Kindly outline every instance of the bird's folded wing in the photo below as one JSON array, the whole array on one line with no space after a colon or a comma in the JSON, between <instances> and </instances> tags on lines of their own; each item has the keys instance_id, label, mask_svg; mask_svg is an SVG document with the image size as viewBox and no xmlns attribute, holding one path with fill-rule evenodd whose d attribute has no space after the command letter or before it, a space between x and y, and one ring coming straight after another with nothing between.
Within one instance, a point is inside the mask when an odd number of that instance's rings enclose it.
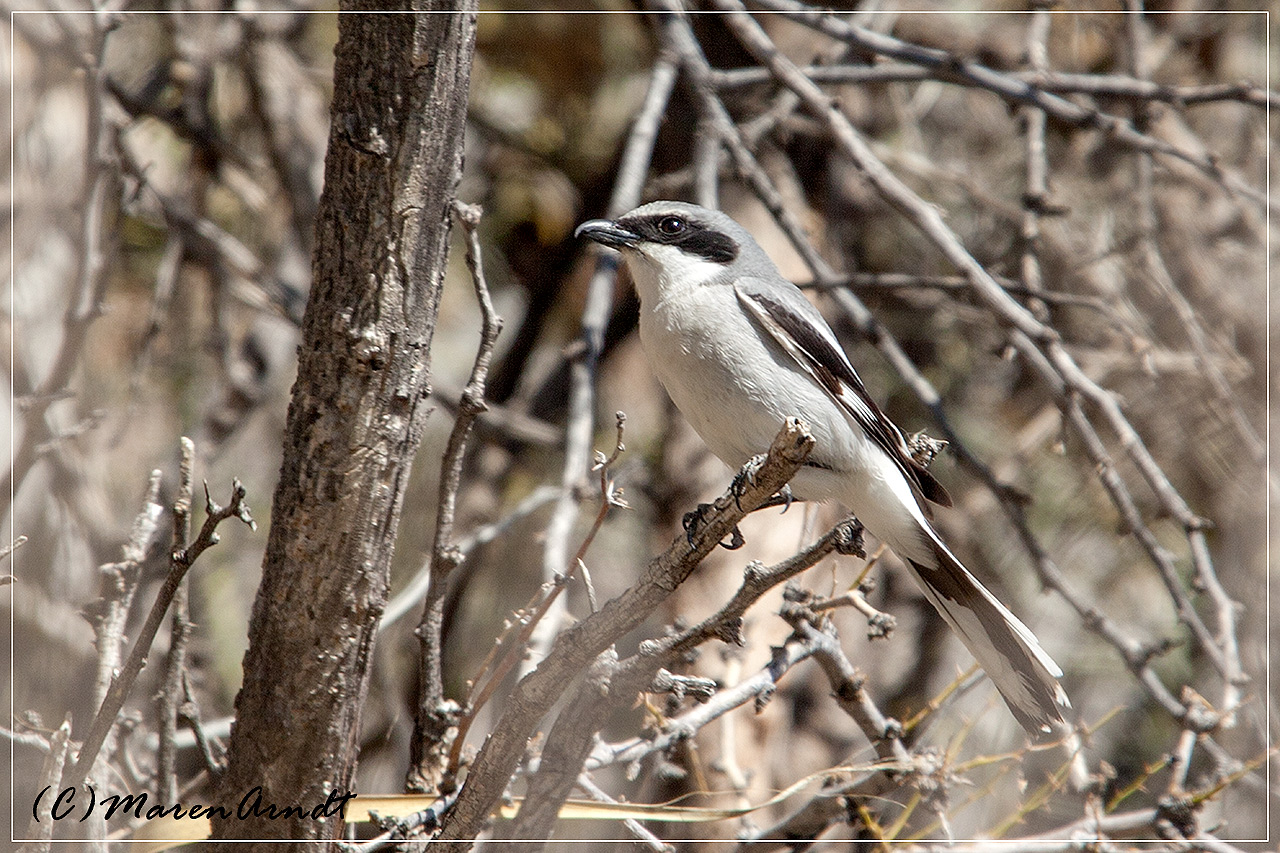
<instances>
[{"instance_id":1,"label":"bird's folded wing","mask_svg":"<svg viewBox=\"0 0 1280 853\"><path fill-rule=\"evenodd\" d=\"M756 320L765 333L785 351L844 409L863 431L897 466L918 496L943 506L951 506L950 496L926 468L912 458L903 435L869 396L864 385L821 315L801 294L786 283L753 278L741 278L734 285L737 296L749 315Z\"/></svg>"}]
</instances>

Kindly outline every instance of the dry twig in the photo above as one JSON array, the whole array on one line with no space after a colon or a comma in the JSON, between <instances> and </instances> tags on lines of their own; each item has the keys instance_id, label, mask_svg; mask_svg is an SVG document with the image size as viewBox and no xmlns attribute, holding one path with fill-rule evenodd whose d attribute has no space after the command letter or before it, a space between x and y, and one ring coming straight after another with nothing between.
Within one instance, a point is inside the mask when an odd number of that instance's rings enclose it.
<instances>
[{"instance_id":1,"label":"dry twig","mask_svg":"<svg viewBox=\"0 0 1280 853\"><path fill-rule=\"evenodd\" d=\"M572 352L565 438L565 453L561 479L562 491L546 529L542 568L544 584L563 571L568 557L570 535L578 513L578 487L588 469L594 428L596 366L602 350L605 330L609 317L618 259L615 253L600 252L588 289L581 320L581 334ZM658 128L676 79L676 64L668 57L661 55L654 67L643 106L628 136L606 215L617 216L636 206L652 156ZM562 602L539 625L533 636L528 666L532 666L546 654L559 629L564 607Z\"/></svg>"},{"instance_id":2,"label":"dry twig","mask_svg":"<svg viewBox=\"0 0 1280 853\"><path fill-rule=\"evenodd\" d=\"M115 725L119 712L146 660L165 614L187 572L200 555L220 539L215 529L223 521L235 517L254 530L256 525L244 500L246 492L238 480L233 482L231 502L225 508L215 504L205 486L206 518L195 540L185 547L172 553L168 572L127 659L117 675L113 678L83 741L76 764L64 775L63 787L77 786L89 774L108 735Z\"/></svg>"},{"instance_id":3,"label":"dry twig","mask_svg":"<svg viewBox=\"0 0 1280 853\"><path fill-rule=\"evenodd\" d=\"M466 557L453 541L454 516L468 440L475 419L485 408L485 384L494 347L503 321L496 315L485 279L477 230L481 214L480 208L455 202L455 211L468 237L466 258L482 317L481 338L469 381L463 393L442 461L437 503L437 514L428 588L421 619L415 633L420 642L419 691L415 708L415 723L411 741L410 767L406 783L409 791L430 791L436 788L441 779L440 750L455 720L451 705L446 703L444 694L443 649L444 600L449 576Z\"/></svg>"}]
</instances>

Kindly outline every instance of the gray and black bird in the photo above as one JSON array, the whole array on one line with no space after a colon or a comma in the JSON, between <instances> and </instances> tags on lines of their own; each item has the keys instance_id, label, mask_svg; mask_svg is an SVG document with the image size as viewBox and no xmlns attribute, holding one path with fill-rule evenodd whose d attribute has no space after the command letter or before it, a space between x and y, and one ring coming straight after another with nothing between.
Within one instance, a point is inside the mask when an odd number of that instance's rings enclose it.
<instances>
[{"instance_id":1,"label":"gray and black bird","mask_svg":"<svg viewBox=\"0 0 1280 853\"><path fill-rule=\"evenodd\" d=\"M807 423L817 443L809 459L790 484L797 499L839 501L906 563L919 587L985 670L1020 724L1035 737L1065 731L1064 712L1071 706L1058 680L1063 673L1030 630L989 592L946 546L930 522L930 503L950 506L950 497L929 471L913 459L903 433L876 405L823 317L794 284L784 278L767 254L745 229L723 213L686 203L659 200L638 208L613 221L591 220L580 225L575 234L621 251L642 303L638 331L651 367L678 408L716 456L735 469L768 447L786 417L799 416Z\"/></svg>"}]
</instances>

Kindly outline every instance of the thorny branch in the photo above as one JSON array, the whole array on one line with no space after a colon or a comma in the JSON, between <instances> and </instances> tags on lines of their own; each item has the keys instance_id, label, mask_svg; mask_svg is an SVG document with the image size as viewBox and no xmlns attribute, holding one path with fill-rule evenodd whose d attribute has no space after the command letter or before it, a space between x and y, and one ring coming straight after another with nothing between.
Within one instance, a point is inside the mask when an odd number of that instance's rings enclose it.
<instances>
[{"instance_id":1,"label":"thorny branch","mask_svg":"<svg viewBox=\"0 0 1280 853\"><path fill-rule=\"evenodd\" d=\"M820 621L805 605L803 596L795 594L784 608L782 615L799 635L814 649L814 654L831 685L838 704L855 721L871 743L882 761L904 764L910 759L901 739L902 728L899 722L885 716L876 706L864 688L865 678L846 657L833 627Z\"/></svg>"},{"instance_id":2,"label":"thorny branch","mask_svg":"<svg viewBox=\"0 0 1280 853\"><path fill-rule=\"evenodd\" d=\"M735 646L742 646L741 625L745 612L769 590L817 564L830 553L861 554L861 529L855 520L843 522L807 548L767 570L755 562L747 566L740 589L716 613L696 625L663 638L643 642L637 654L619 662L609 651L597 658L587 679L580 683L568 707L576 708L575 713L559 716L547 736L536 771L530 779L525 803L510 830L513 838L540 838L550 831L558 811L582 770L589 772L620 763L629 767L628 774L634 776L641 760L684 739L705 724L754 699L763 708L782 674L809 655L801 646L777 653L766 670L732 688L706 698L685 717L671 722L657 738L636 738L621 745L596 744L597 734L612 713L629 703L636 693L659 690L660 674L694 649L713 638Z\"/></svg>"}]
</instances>

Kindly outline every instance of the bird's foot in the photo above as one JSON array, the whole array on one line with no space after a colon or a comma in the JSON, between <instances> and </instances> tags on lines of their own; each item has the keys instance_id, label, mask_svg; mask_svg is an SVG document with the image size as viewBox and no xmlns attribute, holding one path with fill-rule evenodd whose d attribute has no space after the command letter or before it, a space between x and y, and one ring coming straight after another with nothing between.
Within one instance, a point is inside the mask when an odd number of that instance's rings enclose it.
<instances>
[{"instance_id":1,"label":"bird's foot","mask_svg":"<svg viewBox=\"0 0 1280 853\"><path fill-rule=\"evenodd\" d=\"M755 484L755 476L763 466L767 458L765 454L758 454L750 459L736 474L730 486L730 491L733 496L738 509L742 509L740 499L747 489Z\"/></svg>"},{"instance_id":2,"label":"bird's foot","mask_svg":"<svg viewBox=\"0 0 1280 853\"><path fill-rule=\"evenodd\" d=\"M694 540L696 536L705 525L707 515L715 508L710 504L700 503L696 509L685 514L682 520L682 524L690 549L695 546ZM729 541L718 543L727 550L737 550L745 544L745 540L736 524L731 532Z\"/></svg>"},{"instance_id":3,"label":"bird's foot","mask_svg":"<svg viewBox=\"0 0 1280 853\"><path fill-rule=\"evenodd\" d=\"M784 484L782 488L779 492L772 496L760 505L757 510L770 508L778 506L782 506L784 515L796 499L789 484Z\"/></svg>"},{"instance_id":4,"label":"bird's foot","mask_svg":"<svg viewBox=\"0 0 1280 853\"><path fill-rule=\"evenodd\" d=\"M730 491L733 496L738 509L742 510L741 497L755 482L755 476L763 465L766 459L764 453L751 458L739 471L735 476L730 487ZM783 505L783 512L790 508L795 499L790 484L784 484L780 490L755 509L764 509Z\"/></svg>"}]
</instances>

